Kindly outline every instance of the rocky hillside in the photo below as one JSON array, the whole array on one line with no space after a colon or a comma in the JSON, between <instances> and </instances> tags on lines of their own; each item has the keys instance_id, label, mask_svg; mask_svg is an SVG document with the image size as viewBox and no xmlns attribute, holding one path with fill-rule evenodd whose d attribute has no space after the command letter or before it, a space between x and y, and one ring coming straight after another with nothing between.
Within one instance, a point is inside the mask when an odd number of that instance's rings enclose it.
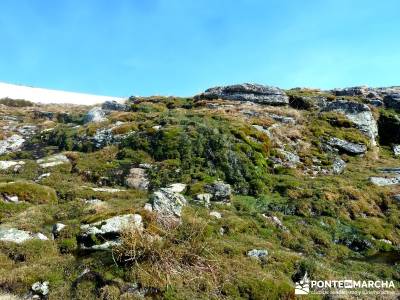
<instances>
[{"instance_id":1,"label":"rocky hillside","mask_svg":"<svg viewBox=\"0 0 400 300\"><path fill-rule=\"evenodd\" d=\"M327 91L300 88L288 90L253 84L242 84L209 89L193 98L165 97L132 97L124 103L106 102L96 107L36 104L23 100L1 99L0 105L0 293L18 299L294 299L294 282L307 275L317 279L392 280L400 284L399 244L400 239L400 87L382 88L357 87Z\"/></svg>"}]
</instances>

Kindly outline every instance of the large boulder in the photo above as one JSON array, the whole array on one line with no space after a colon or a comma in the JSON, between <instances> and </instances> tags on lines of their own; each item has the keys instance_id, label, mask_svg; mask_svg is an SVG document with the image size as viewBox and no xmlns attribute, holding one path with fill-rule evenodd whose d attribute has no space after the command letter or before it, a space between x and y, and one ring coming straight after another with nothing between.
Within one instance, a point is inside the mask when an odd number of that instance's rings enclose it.
<instances>
[{"instance_id":1,"label":"large boulder","mask_svg":"<svg viewBox=\"0 0 400 300\"><path fill-rule=\"evenodd\" d=\"M13 168L15 172L16 171L22 167L25 163L24 161L0 161L0 170L7 170L11 168Z\"/></svg>"},{"instance_id":2,"label":"large boulder","mask_svg":"<svg viewBox=\"0 0 400 300\"><path fill-rule=\"evenodd\" d=\"M382 177L372 176L374 177L370 177L369 180L372 184L379 186L385 186L396 185L400 184L400 176L392 177Z\"/></svg>"},{"instance_id":3,"label":"large boulder","mask_svg":"<svg viewBox=\"0 0 400 300\"><path fill-rule=\"evenodd\" d=\"M203 99L209 99L207 100L219 99L237 101L246 101L263 104L270 105L286 105L289 103L289 99L285 92L279 88L256 84L245 83L243 84L232 85L226 86L221 86L208 89L203 93L194 97L198 100Z\"/></svg>"},{"instance_id":4,"label":"large boulder","mask_svg":"<svg viewBox=\"0 0 400 300\"><path fill-rule=\"evenodd\" d=\"M69 163L69 159L63 154L56 154L43 158L39 159L36 161L39 165L39 166L43 168L47 168L56 166L64 164Z\"/></svg>"},{"instance_id":5,"label":"large boulder","mask_svg":"<svg viewBox=\"0 0 400 300\"><path fill-rule=\"evenodd\" d=\"M21 149L25 141L25 139L20 135L15 134L10 137L3 140L0 140L0 155L15 152Z\"/></svg>"},{"instance_id":6,"label":"large boulder","mask_svg":"<svg viewBox=\"0 0 400 300\"><path fill-rule=\"evenodd\" d=\"M129 111L129 106L125 104L117 102L118 101L107 101L102 104L102 108L103 110L118 111Z\"/></svg>"},{"instance_id":7,"label":"large boulder","mask_svg":"<svg viewBox=\"0 0 400 300\"><path fill-rule=\"evenodd\" d=\"M383 99L386 108L399 109L400 109L400 93L395 93L393 94L389 94L384 97L384 101Z\"/></svg>"},{"instance_id":8,"label":"large boulder","mask_svg":"<svg viewBox=\"0 0 400 300\"><path fill-rule=\"evenodd\" d=\"M149 180L146 173L146 169L142 168L131 168L128 175L125 179L125 184L129 187L141 190L147 190L149 185Z\"/></svg>"},{"instance_id":9,"label":"large boulder","mask_svg":"<svg viewBox=\"0 0 400 300\"><path fill-rule=\"evenodd\" d=\"M232 193L232 189L230 185L221 181L216 181L211 184L205 185L205 189L208 193L212 195L211 201L229 201L231 197Z\"/></svg>"},{"instance_id":10,"label":"large boulder","mask_svg":"<svg viewBox=\"0 0 400 300\"><path fill-rule=\"evenodd\" d=\"M81 225L81 232L78 237L78 241L82 249L101 250L105 250L111 247L120 243L119 239L121 232L125 229L133 228L139 230L143 229L142 217L137 214L128 214L126 215L116 216L108 219L96 222L91 224L87 224Z\"/></svg>"},{"instance_id":11,"label":"large boulder","mask_svg":"<svg viewBox=\"0 0 400 300\"><path fill-rule=\"evenodd\" d=\"M163 216L169 217L180 218L181 216L182 209L187 203L187 202L184 196L179 193L183 191L181 183L180 185L175 184L165 188L161 188L153 193L150 198L150 202L152 206L152 210L158 213Z\"/></svg>"},{"instance_id":12,"label":"large boulder","mask_svg":"<svg viewBox=\"0 0 400 300\"><path fill-rule=\"evenodd\" d=\"M85 124L93 122L94 123L99 123L107 120L106 115L106 113L102 108L98 107L94 107L85 115L84 120L83 120Z\"/></svg>"},{"instance_id":13,"label":"large boulder","mask_svg":"<svg viewBox=\"0 0 400 300\"><path fill-rule=\"evenodd\" d=\"M367 147L363 144L359 144L350 142L334 137L327 141L327 144L332 147L338 150L339 152L343 152L350 155L359 155L363 154L367 151Z\"/></svg>"},{"instance_id":14,"label":"large boulder","mask_svg":"<svg viewBox=\"0 0 400 300\"><path fill-rule=\"evenodd\" d=\"M368 86L359 86L355 87L351 87L340 89L336 89L332 91L336 96L344 96L361 97L365 99L380 99L380 95L375 89L367 87Z\"/></svg>"},{"instance_id":15,"label":"large boulder","mask_svg":"<svg viewBox=\"0 0 400 300\"><path fill-rule=\"evenodd\" d=\"M0 228L0 241L11 242L13 242L19 244L32 239L47 240L49 239L46 236L41 233L37 233L35 234L28 231L19 230L14 228Z\"/></svg>"},{"instance_id":16,"label":"large boulder","mask_svg":"<svg viewBox=\"0 0 400 300\"><path fill-rule=\"evenodd\" d=\"M376 144L376 138L378 134L378 129L377 124L374 118L370 109L367 105L360 103L342 100L330 102L327 106L322 109L322 112L336 112L344 114L360 131L371 139L371 144L374 145Z\"/></svg>"}]
</instances>

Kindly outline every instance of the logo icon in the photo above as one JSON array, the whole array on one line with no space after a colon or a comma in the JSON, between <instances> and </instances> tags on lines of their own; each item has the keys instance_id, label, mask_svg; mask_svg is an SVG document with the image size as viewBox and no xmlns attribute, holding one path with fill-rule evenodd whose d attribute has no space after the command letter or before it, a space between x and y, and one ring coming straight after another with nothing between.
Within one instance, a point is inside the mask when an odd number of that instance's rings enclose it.
<instances>
[{"instance_id":1,"label":"logo icon","mask_svg":"<svg viewBox=\"0 0 400 300\"><path fill-rule=\"evenodd\" d=\"M310 288L310 282L308 277L307 276L307 271L304 276L300 281L295 283L295 295L305 295L309 294Z\"/></svg>"}]
</instances>

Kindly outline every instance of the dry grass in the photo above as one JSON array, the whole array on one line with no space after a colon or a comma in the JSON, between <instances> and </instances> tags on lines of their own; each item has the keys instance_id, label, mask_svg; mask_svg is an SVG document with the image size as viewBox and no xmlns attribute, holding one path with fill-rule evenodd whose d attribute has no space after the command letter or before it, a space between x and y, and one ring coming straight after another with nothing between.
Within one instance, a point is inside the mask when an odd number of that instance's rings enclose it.
<instances>
[{"instance_id":1,"label":"dry grass","mask_svg":"<svg viewBox=\"0 0 400 300\"><path fill-rule=\"evenodd\" d=\"M19 297L11 294L0 294L0 300L18 300L23 299Z\"/></svg>"},{"instance_id":2,"label":"dry grass","mask_svg":"<svg viewBox=\"0 0 400 300\"><path fill-rule=\"evenodd\" d=\"M150 216L151 220L146 229L142 231L134 230L128 230L122 235L123 244L115 250L115 255L118 261L131 267L132 276L145 286L157 288L161 290L170 284L178 285L183 282L192 289L201 284L209 283L206 285L215 287L215 282L217 279L218 268L215 261L212 258L206 238L207 234L207 224L202 220L186 217L181 224L172 222L168 225L164 224L162 225L158 224L154 216Z\"/></svg>"}]
</instances>

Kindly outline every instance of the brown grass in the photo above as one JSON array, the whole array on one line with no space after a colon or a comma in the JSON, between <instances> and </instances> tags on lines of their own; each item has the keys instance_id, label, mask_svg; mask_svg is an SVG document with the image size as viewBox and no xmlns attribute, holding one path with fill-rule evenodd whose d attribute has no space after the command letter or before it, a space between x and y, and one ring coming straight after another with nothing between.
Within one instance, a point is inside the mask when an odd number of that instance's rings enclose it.
<instances>
[{"instance_id":1,"label":"brown grass","mask_svg":"<svg viewBox=\"0 0 400 300\"><path fill-rule=\"evenodd\" d=\"M166 226L157 224L155 216L150 216L150 223L145 230L141 231L129 229L122 236L123 244L115 249L115 255L117 260L131 267L132 276L144 286L153 287L157 288L161 290L171 284L178 285L183 282L193 288L198 284L208 282L210 287L215 285L211 284L216 281L218 269L215 262L211 257L207 241L206 242L207 230L207 224L203 221L193 218L185 218L181 224L173 222Z\"/></svg>"}]
</instances>

